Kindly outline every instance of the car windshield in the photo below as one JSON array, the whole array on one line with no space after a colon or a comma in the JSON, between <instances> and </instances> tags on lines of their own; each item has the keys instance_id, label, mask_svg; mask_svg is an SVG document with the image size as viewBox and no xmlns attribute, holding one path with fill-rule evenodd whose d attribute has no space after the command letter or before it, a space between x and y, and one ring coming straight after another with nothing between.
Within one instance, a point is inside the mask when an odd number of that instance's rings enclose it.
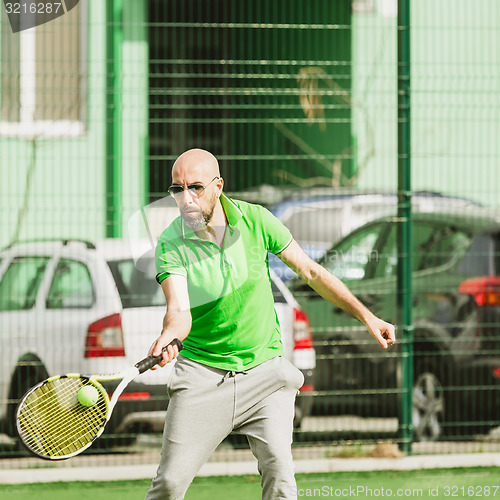
<instances>
[{"instance_id":1,"label":"car windshield","mask_svg":"<svg viewBox=\"0 0 500 500\"><path fill-rule=\"evenodd\" d=\"M342 214L343 208L339 203L339 206L326 208L319 206L299 206L290 208L282 217L283 224L289 228L295 239L303 245L315 245L326 249L334 242L338 240L342 235Z\"/></svg>"},{"instance_id":2,"label":"car windshield","mask_svg":"<svg viewBox=\"0 0 500 500\"><path fill-rule=\"evenodd\" d=\"M153 258L145 260L141 260L141 266L137 266L133 259L114 260L107 262L110 268L114 278L124 308L160 306L165 305L165 299L161 288L157 283L155 279L155 268Z\"/></svg>"},{"instance_id":3,"label":"car windshield","mask_svg":"<svg viewBox=\"0 0 500 500\"><path fill-rule=\"evenodd\" d=\"M327 270L340 279L348 281L353 280L360 280L366 278L368 267L378 260L379 256L375 246L380 234L385 224L375 224L371 226L353 233L340 242L335 248L330 249L326 255L320 262Z\"/></svg>"}]
</instances>

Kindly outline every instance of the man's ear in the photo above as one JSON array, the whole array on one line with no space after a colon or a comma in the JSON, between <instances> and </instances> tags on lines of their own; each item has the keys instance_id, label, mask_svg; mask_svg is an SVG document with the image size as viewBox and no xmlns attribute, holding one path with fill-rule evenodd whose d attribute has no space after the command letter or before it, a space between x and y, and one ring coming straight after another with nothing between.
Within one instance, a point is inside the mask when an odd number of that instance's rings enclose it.
<instances>
[{"instance_id":1,"label":"man's ear","mask_svg":"<svg viewBox=\"0 0 500 500\"><path fill-rule=\"evenodd\" d=\"M222 177L218 177L220 178L217 181L217 186L219 189L218 198L222 194L224 183L224 181Z\"/></svg>"}]
</instances>

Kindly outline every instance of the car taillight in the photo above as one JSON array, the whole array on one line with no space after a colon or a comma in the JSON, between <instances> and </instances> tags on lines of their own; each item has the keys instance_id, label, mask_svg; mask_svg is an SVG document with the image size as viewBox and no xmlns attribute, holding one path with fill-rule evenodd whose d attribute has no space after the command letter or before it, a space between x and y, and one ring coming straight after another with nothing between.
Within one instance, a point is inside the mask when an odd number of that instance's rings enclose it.
<instances>
[{"instance_id":1,"label":"car taillight","mask_svg":"<svg viewBox=\"0 0 500 500\"><path fill-rule=\"evenodd\" d=\"M293 330L294 338L294 350L303 349L313 349L313 339L309 321L308 317L305 312L299 309L294 308L294 326Z\"/></svg>"},{"instance_id":2,"label":"car taillight","mask_svg":"<svg viewBox=\"0 0 500 500\"><path fill-rule=\"evenodd\" d=\"M493 371L494 376L497 376L495 377L500 378L500 367L496 367L498 368L494 368Z\"/></svg>"},{"instance_id":3,"label":"car taillight","mask_svg":"<svg viewBox=\"0 0 500 500\"><path fill-rule=\"evenodd\" d=\"M474 297L475 301L478 306L500 306L500 276L487 276L485 277L473 278L465 281L460 284L459 289L459 293L470 295Z\"/></svg>"},{"instance_id":4,"label":"car taillight","mask_svg":"<svg viewBox=\"0 0 500 500\"><path fill-rule=\"evenodd\" d=\"M150 393L146 392L135 392L133 393L122 393L118 398L119 401L128 400L128 401L133 400L135 401L140 400L144 401L145 400L149 400L151 397ZM109 394L109 398L111 399L112 395L113 394Z\"/></svg>"},{"instance_id":5,"label":"car taillight","mask_svg":"<svg viewBox=\"0 0 500 500\"><path fill-rule=\"evenodd\" d=\"M85 358L106 357L125 356L125 352L122 327L120 314L113 314L97 321L91 324L88 329L86 342L85 353Z\"/></svg>"}]
</instances>

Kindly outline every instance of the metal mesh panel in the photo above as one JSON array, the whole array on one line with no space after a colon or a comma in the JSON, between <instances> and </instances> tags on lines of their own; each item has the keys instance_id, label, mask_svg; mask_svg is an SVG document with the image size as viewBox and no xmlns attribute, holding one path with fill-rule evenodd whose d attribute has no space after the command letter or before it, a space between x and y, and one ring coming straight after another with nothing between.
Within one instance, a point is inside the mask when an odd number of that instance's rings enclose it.
<instances>
[{"instance_id":1,"label":"metal mesh panel","mask_svg":"<svg viewBox=\"0 0 500 500\"><path fill-rule=\"evenodd\" d=\"M200 147L216 152L222 166L228 190L239 191L263 184L347 185L352 176L351 108L350 104L351 68L350 54L351 34L349 2L315 2L311 7L300 2L274 2L268 5L238 4L229 1L211 2L179 2L151 2L149 6L150 36L150 129L151 165L150 188L153 194L164 192L169 173L164 163L191 147Z\"/></svg>"},{"instance_id":2,"label":"metal mesh panel","mask_svg":"<svg viewBox=\"0 0 500 500\"><path fill-rule=\"evenodd\" d=\"M398 33L397 1L385 0L286 0L236 2L231 0L64 1L65 14L34 28L13 32L4 4L0 10L0 137L2 181L0 185L0 244L7 249L0 254L0 420L4 423L0 454L7 467L17 467L13 420L15 405L29 387L51 374L73 371L115 371L143 356L161 328L163 299L148 260L139 262L128 242L135 222L165 202L173 160L188 148L206 148L218 158L227 193L236 198L265 205L281 220L308 254L345 283L377 315L396 324L398 344L384 352L361 323L320 297L271 255L268 263L279 279L272 285L277 309L292 304L281 325L288 337L287 356L306 372L306 383L298 396L293 451L296 458L367 456L381 443L393 455L410 442L413 454L498 451L500 371L500 325L499 126L499 4L494 0L413 1L410 9L410 66L411 192L398 194L400 119L398 115ZM156 463L167 399L162 388L135 387L116 410L105 439L93 446L103 463ZM412 294L410 336L404 338L398 309L399 233L398 201L404 194L412 197L411 260ZM250 456L246 440L233 435L224 442L210 460L244 460ZM106 340L106 360L85 358L86 347ZM413 373L408 382L402 376L409 351ZM96 459L93 455L78 458L82 465Z\"/></svg>"}]
</instances>

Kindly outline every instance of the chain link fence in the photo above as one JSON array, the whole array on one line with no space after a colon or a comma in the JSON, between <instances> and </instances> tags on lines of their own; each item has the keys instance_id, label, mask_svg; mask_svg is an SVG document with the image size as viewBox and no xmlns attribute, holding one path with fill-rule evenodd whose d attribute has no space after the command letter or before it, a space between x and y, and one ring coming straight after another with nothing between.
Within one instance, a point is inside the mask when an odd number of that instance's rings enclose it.
<instances>
[{"instance_id":1,"label":"chain link fence","mask_svg":"<svg viewBox=\"0 0 500 500\"><path fill-rule=\"evenodd\" d=\"M0 89L1 207L0 252L0 415L4 431L0 454L8 465L24 454L15 447L15 406L26 389L46 376L65 371L109 372L142 358L161 328L164 300L149 270L136 265L144 250L130 245L145 217L159 232L177 210L166 198L174 159L194 146L212 151L219 160L227 194L266 206L287 225L306 252L346 284L376 314L396 324L399 343L387 351L381 350L359 322L319 296L270 255L276 307L281 319L290 359L305 372L307 381L298 396L294 454L301 457L366 456L383 445L387 453L434 453L499 451L500 412L500 278L499 67L500 7L495 0L412 1L410 14L411 192L401 193L398 182L398 31L397 0L288 0L237 2L230 0L83 0L60 3L64 13L53 19L38 18L15 26L8 2L1 6ZM166 402L164 374L155 381L150 377L117 408L116 422L93 452L127 451L126 459L112 454L114 461L156 461ZM411 340L402 337L398 313L398 224L398 202L405 193L412 199L411 257L412 305ZM233 460L248 451L245 440L234 435L222 444L213 460ZM403 377L404 352L412 352L410 380Z\"/></svg>"}]
</instances>

